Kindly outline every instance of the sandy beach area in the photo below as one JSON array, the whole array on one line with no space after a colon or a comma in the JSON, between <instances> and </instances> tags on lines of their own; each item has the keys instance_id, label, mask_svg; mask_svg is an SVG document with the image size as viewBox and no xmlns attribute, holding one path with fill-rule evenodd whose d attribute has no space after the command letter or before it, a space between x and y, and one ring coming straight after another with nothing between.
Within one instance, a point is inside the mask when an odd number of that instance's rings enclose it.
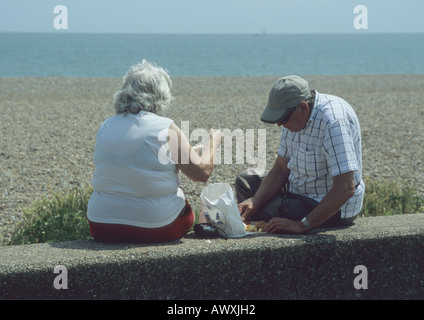
<instances>
[{"instance_id":1,"label":"sandy beach area","mask_svg":"<svg viewBox=\"0 0 424 320\"><path fill-rule=\"evenodd\" d=\"M89 183L94 169L93 156L96 131L103 121L114 114L112 107L112 94L120 87L121 79L111 78L0 78L0 161L1 165L0 186L0 235L6 236L21 217L23 208L29 207L32 202L57 191L65 191L77 186ZM424 112L421 94L424 87L424 75L362 75L358 76L304 76L317 91L341 96L351 104L356 111L361 124L363 144L363 171L365 176L377 179L393 180L405 185L412 186L424 195L424 128L423 124ZM173 93L176 99L165 115L175 120L177 125L188 124L190 134L197 128L240 129L245 133L250 128L255 134L254 144L257 148L259 129L266 129L266 161L268 169L273 163L277 153L281 129L276 126L260 123L260 116L267 101L269 91L278 76L260 77L231 77L173 78ZM256 166L248 163L236 164L235 155L232 164L219 163L208 183L227 182L233 185L238 172ZM200 204L200 193L205 184L194 183L182 176L182 188L190 202ZM232 150L236 149L234 140Z\"/></svg>"}]
</instances>

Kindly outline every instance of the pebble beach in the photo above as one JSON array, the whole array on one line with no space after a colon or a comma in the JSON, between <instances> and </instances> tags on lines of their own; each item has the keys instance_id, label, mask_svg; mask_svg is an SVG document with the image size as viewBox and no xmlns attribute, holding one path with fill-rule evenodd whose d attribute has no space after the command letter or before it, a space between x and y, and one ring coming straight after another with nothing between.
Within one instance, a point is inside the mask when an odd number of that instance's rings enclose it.
<instances>
[{"instance_id":1,"label":"pebble beach","mask_svg":"<svg viewBox=\"0 0 424 320\"><path fill-rule=\"evenodd\" d=\"M117 78L0 78L0 161L1 165L0 184L0 237L7 238L22 215L23 209L30 207L31 203L56 192L65 192L73 188L89 184L94 170L93 157L96 131L102 122L113 115L112 98L115 91L120 87L121 79ZM365 177L392 181L415 188L420 194L424 196L424 128L423 124L424 112L421 94L424 87L424 75L382 75L304 76L318 92L337 95L349 102L356 111L361 124L363 155L363 172ZM259 129L266 129L266 161L268 170L272 165L277 153L281 129L275 125L271 125L260 122L260 115L267 102L268 92L279 76L257 77L173 77L173 94L176 98L164 115L173 119L178 126L188 121L190 133L197 129L219 129L240 130L254 129L256 149L259 141L257 134ZM248 163L236 164L235 155L232 164L218 163L208 183L227 182L233 186L238 172L256 166ZM193 182L181 175L181 186L189 201L196 207L200 206L200 193L205 184ZM200 141L192 141L193 146ZM236 148L233 140L234 154Z\"/></svg>"}]
</instances>

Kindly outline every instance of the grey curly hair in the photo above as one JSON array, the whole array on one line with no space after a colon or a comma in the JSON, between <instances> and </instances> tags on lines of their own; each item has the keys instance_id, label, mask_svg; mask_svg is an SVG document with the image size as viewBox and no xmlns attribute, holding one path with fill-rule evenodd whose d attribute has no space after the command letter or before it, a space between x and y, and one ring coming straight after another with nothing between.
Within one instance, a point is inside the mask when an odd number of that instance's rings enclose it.
<instances>
[{"instance_id":1,"label":"grey curly hair","mask_svg":"<svg viewBox=\"0 0 424 320\"><path fill-rule=\"evenodd\" d=\"M165 69L143 59L142 62L130 67L123 79L121 89L114 94L113 105L116 114L128 113L136 114L143 110L157 114L161 114L170 104L174 98L171 93L172 82L168 73Z\"/></svg>"}]
</instances>

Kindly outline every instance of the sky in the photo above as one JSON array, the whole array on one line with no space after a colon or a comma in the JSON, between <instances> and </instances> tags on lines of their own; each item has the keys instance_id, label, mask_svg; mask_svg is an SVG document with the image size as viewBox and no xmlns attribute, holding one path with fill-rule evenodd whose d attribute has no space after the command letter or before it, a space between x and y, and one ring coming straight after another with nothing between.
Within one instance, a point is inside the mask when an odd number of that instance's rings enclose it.
<instances>
[{"instance_id":1,"label":"sky","mask_svg":"<svg viewBox=\"0 0 424 320\"><path fill-rule=\"evenodd\" d=\"M161 33L176 34L248 34L267 33L271 34L322 33L409 33L424 32L424 23L421 16L424 11L424 0L418 0L249 0L0 0L0 32L95 33L132 33L155 34ZM64 11L53 11L58 4L66 7L66 18ZM361 4L366 10L354 12L354 8Z\"/></svg>"}]
</instances>

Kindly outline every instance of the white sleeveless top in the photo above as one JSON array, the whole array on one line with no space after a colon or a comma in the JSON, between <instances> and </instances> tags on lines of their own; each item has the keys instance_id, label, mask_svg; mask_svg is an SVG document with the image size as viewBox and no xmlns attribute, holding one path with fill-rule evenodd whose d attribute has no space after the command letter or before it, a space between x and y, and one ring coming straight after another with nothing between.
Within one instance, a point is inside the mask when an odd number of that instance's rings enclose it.
<instances>
[{"instance_id":1,"label":"white sleeveless top","mask_svg":"<svg viewBox=\"0 0 424 320\"><path fill-rule=\"evenodd\" d=\"M164 226L174 221L185 205L185 197L183 192L179 187L179 178L176 166L169 155L164 154L163 150L169 150L167 143L168 130L173 120L148 112L141 111L137 114L120 114L107 119L100 127L97 133L94 157L95 170L93 174L92 184L94 191L89 201L87 216L90 221L99 223L122 224L148 228L156 228Z\"/></svg>"}]
</instances>

